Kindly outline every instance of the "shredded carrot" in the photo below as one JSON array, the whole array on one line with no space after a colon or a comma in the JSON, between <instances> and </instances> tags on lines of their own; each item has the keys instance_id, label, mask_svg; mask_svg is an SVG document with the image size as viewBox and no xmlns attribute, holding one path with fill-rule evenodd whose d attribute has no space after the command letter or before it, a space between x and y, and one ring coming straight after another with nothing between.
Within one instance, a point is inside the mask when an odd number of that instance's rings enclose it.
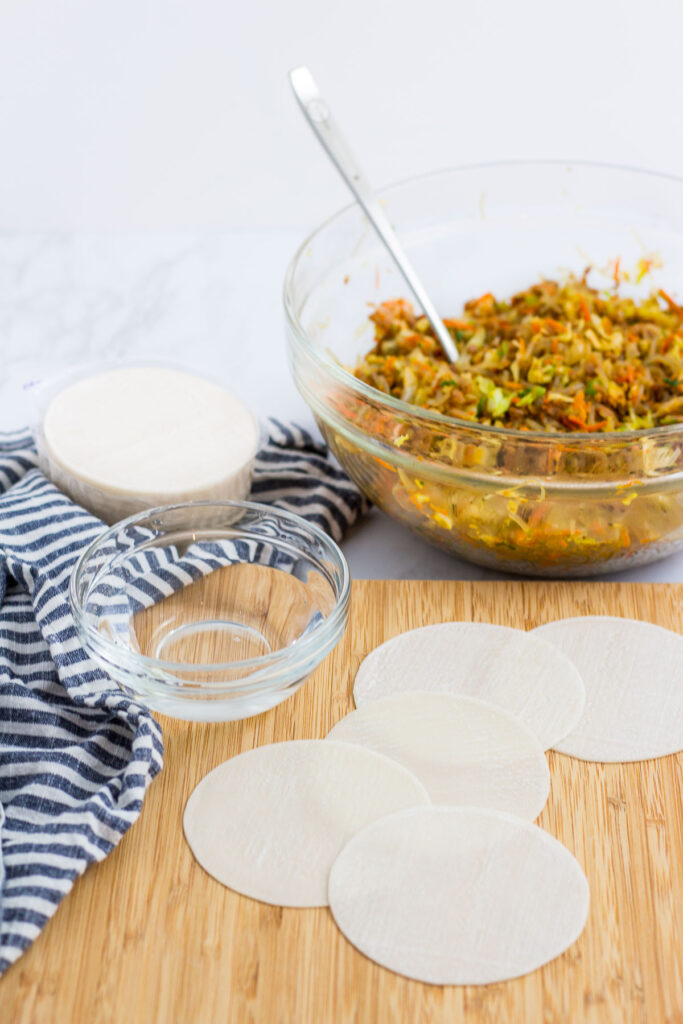
<instances>
[{"instance_id":1,"label":"shredded carrot","mask_svg":"<svg viewBox=\"0 0 683 1024\"><path fill-rule=\"evenodd\" d=\"M618 285L620 281L620 256L615 260L613 278L615 285Z\"/></svg>"},{"instance_id":2,"label":"shredded carrot","mask_svg":"<svg viewBox=\"0 0 683 1024\"><path fill-rule=\"evenodd\" d=\"M663 289L659 289L658 294L665 300L669 307L672 312L679 312L682 308L675 302L671 296L666 293Z\"/></svg>"},{"instance_id":3,"label":"shredded carrot","mask_svg":"<svg viewBox=\"0 0 683 1024\"><path fill-rule=\"evenodd\" d=\"M471 321L460 319L444 318L444 323L447 327L458 330L466 330L471 329L472 326Z\"/></svg>"}]
</instances>

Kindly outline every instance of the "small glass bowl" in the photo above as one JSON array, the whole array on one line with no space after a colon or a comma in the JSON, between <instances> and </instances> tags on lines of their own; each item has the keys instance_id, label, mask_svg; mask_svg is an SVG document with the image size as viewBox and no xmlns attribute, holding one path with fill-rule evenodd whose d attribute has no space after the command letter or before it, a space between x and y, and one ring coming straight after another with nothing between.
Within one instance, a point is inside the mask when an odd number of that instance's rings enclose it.
<instances>
[{"instance_id":1,"label":"small glass bowl","mask_svg":"<svg viewBox=\"0 0 683 1024\"><path fill-rule=\"evenodd\" d=\"M70 580L70 600L77 629L84 648L129 696L151 709L176 718L194 721L226 721L246 718L272 708L292 695L337 644L346 626L350 593L349 569L340 548L320 529L293 513L250 502L224 501L184 503L145 511L113 526L94 541L80 557Z\"/></svg>"}]
</instances>

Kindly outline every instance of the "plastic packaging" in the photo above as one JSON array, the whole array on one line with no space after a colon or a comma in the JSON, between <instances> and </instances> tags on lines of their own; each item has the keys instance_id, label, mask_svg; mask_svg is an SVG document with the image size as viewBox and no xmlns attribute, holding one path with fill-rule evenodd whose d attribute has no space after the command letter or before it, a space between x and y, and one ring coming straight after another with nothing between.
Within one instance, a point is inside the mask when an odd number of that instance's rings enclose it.
<instances>
[{"instance_id":1,"label":"plastic packaging","mask_svg":"<svg viewBox=\"0 0 683 1024\"><path fill-rule=\"evenodd\" d=\"M231 396L232 400L253 424L253 443L240 445L247 455L235 462L234 453L230 453L231 436L226 430L225 443L225 472L214 472L201 479L199 474L190 485L182 483L183 467L179 462L177 488L170 472L162 487L152 480L143 480L130 490L107 478L107 450L111 448L111 430L104 421L99 429L95 418L87 415L84 408L83 430L88 432L89 441L97 442L100 432L103 446L103 470L81 472L72 459L63 460L46 435L46 417L55 400L67 389L86 379L116 371L145 369L186 374L198 380L214 384L208 377L171 363L148 360L139 362L99 363L83 366L33 386L29 393L33 412L31 425L35 436L40 468L53 483L77 503L107 523L112 524L154 506L201 500L243 500L249 496L255 456L262 438L257 418L239 400ZM167 437L167 430L162 425L159 438L154 438L147 421L140 437L147 448L169 446L173 456L173 437ZM136 413L122 397L120 417L130 417ZM182 430L183 402L174 405L174 415ZM181 461L192 457L191 453L184 451ZM194 428L188 419L188 432Z\"/></svg>"}]
</instances>

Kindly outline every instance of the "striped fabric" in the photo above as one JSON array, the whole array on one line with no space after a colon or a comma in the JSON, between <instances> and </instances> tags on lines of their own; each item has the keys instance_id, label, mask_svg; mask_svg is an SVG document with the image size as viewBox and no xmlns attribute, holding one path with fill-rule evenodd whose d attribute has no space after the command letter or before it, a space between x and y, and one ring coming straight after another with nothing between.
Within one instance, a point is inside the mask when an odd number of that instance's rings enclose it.
<instances>
[{"instance_id":1,"label":"striped fabric","mask_svg":"<svg viewBox=\"0 0 683 1024\"><path fill-rule=\"evenodd\" d=\"M309 433L293 424L270 419L268 423L268 439L256 458L254 481L250 498L255 501L276 505L311 520L338 541L359 516L368 510L369 505L347 475L330 461L325 445L315 441Z\"/></svg>"},{"instance_id":2,"label":"striped fabric","mask_svg":"<svg viewBox=\"0 0 683 1024\"><path fill-rule=\"evenodd\" d=\"M121 692L80 648L67 600L68 577L81 551L105 526L63 495L38 471L31 435L21 432L0 437L0 975L27 948L87 866L106 857L139 815L146 789L163 765L161 730L150 714ZM293 424L269 420L267 440L257 458L252 499L290 509L317 523L337 540L365 508L359 490L329 461L325 447ZM157 568L146 593L164 594L169 590Z\"/></svg>"}]
</instances>

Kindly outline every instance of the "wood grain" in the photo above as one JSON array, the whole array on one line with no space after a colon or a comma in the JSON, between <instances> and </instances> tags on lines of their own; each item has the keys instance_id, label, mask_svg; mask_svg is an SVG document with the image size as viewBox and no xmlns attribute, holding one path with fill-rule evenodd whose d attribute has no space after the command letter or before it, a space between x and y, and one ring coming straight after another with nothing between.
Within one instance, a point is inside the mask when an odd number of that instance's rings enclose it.
<instances>
[{"instance_id":1,"label":"wood grain","mask_svg":"<svg viewBox=\"0 0 683 1024\"><path fill-rule=\"evenodd\" d=\"M551 797L538 822L572 849L586 871L592 894L591 913L584 934L565 955L521 980L479 988L426 986L400 977L366 960L339 934L327 910L281 910L243 898L220 886L196 865L182 837L181 818L186 799L198 781L221 761L255 745L289 738L320 737L352 707L351 684L359 662L378 643L407 628L457 617L527 627L566 615L602 613L639 617L682 632L683 586L593 583L363 582L355 583L350 624L341 644L293 699L258 718L226 725L187 724L164 719L165 769L149 792L141 818L107 860L86 872L31 949L0 979L0 1020L8 1024L162 1022L172 1024L384 1024L388 1022L466 1022L470 1024L681 1024L683 1014L683 756L636 764L598 766L551 753Z\"/></svg>"}]
</instances>

